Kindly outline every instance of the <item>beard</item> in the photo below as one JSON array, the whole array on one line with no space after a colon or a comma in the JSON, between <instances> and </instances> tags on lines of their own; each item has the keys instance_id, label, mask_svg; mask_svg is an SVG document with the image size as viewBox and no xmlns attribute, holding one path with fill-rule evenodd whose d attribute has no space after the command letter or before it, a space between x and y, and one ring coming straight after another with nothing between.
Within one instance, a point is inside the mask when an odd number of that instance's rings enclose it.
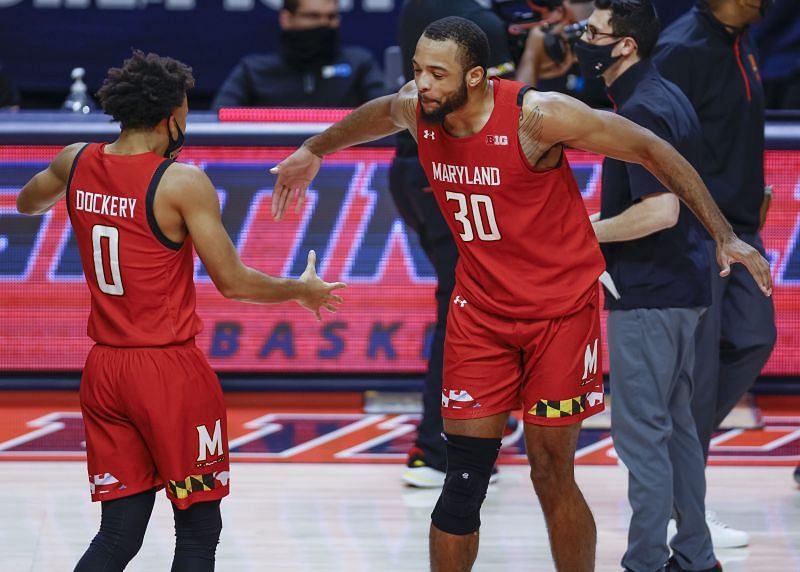
<instances>
[{"instance_id":1,"label":"beard","mask_svg":"<svg viewBox=\"0 0 800 572\"><path fill-rule=\"evenodd\" d=\"M435 110L429 113L425 111L422 102L420 95L420 116L427 124L442 124L446 116L451 113L458 110L466 104L468 97L467 83L462 81L462 83L458 90Z\"/></svg>"}]
</instances>

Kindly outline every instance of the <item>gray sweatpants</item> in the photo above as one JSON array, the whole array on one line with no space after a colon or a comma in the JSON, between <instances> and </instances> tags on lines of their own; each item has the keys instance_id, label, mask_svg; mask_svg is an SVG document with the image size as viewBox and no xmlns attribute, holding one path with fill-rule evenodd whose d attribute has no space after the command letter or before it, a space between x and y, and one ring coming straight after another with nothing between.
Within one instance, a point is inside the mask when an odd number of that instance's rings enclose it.
<instances>
[{"instance_id":1,"label":"gray sweatpants","mask_svg":"<svg viewBox=\"0 0 800 572\"><path fill-rule=\"evenodd\" d=\"M613 442L619 456L629 470L628 497L632 510L627 550L622 560L622 566L635 572L653 572L661 569L670 556L666 543L668 521L674 513L678 523L678 532L672 542L673 552L682 568L692 570L711 568L716 562L710 537L705 521L704 495L706 490L703 457L690 407L695 349L694 336L702 309L671 308L657 309L613 310L608 317L609 364L612 401L611 413Z\"/></svg>"}]
</instances>

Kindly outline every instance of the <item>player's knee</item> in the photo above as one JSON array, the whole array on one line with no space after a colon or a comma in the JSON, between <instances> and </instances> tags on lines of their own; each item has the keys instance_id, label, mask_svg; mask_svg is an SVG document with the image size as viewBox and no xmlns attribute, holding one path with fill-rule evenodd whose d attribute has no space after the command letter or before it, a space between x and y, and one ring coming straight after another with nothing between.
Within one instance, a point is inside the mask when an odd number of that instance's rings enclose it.
<instances>
[{"instance_id":1,"label":"player's knee","mask_svg":"<svg viewBox=\"0 0 800 572\"><path fill-rule=\"evenodd\" d=\"M574 474L573 461L562 454L549 454L546 450L534 455L530 455L531 461L530 477L538 497L550 497L558 494L558 492L574 485Z\"/></svg>"},{"instance_id":2,"label":"player's knee","mask_svg":"<svg viewBox=\"0 0 800 572\"><path fill-rule=\"evenodd\" d=\"M442 492L431 516L433 524L438 529L450 534L463 535L477 531L480 526L480 509L485 498L491 474L500 446L500 439L466 437L447 434L447 456L448 468Z\"/></svg>"},{"instance_id":3,"label":"player's knee","mask_svg":"<svg viewBox=\"0 0 800 572\"><path fill-rule=\"evenodd\" d=\"M222 522L220 510L220 500L196 503L186 509L181 510L174 507L175 522L176 552L192 552L213 558L218 543L222 528Z\"/></svg>"}]
</instances>

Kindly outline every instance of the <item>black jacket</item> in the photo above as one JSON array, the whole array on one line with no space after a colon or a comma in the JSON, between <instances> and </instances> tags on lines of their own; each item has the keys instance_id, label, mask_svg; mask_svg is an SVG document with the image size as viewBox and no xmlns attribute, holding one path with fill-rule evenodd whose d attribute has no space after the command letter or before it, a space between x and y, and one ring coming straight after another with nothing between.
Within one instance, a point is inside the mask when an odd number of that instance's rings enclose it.
<instances>
[{"instance_id":1,"label":"black jacket","mask_svg":"<svg viewBox=\"0 0 800 572\"><path fill-rule=\"evenodd\" d=\"M764 98L755 45L746 30L730 31L714 17L703 2L676 21L661 34L653 59L662 75L679 86L695 108L702 127L704 143L701 169L705 182L720 208L738 233L752 234L758 230L760 206L763 200L764 180L763 156L764 146Z\"/></svg>"},{"instance_id":2,"label":"black jacket","mask_svg":"<svg viewBox=\"0 0 800 572\"><path fill-rule=\"evenodd\" d=\"M337 57L328 65L316 70L305 72L291 68L277 54L255 54L244 57L229 75L218 92L212 104L212 108L233 107L355 107L373 98L385 95L382 72L372 56L367 50L357 47L342 47Z\"/></svg>"}]
</instances>

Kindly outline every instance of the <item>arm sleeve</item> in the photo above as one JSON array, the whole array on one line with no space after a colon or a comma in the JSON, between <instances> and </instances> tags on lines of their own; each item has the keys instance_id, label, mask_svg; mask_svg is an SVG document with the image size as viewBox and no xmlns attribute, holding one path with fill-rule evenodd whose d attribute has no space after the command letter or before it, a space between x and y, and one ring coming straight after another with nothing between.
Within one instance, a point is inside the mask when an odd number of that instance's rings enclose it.
<instances>
[{"instance_id":1,"label":"arm sleeve","mask_svg":"<svg viewBox=\"0 0 800 572\"><path fill-rule=\"evenodd\" d=\"M671 192L661 182L642 165L635 163L625 163L628 176L631 199L637 201L650 194ZM653 115L653 113L641 106L637 106L625 112L624 117L649 130L672 145L671 134L661 120Z\"/></svg>"},{"instance_id":2,"label":"arm sleeve","mask_svg":"<svg viewBox=\"0 0 800 572\"><path fill-rule=\"evenodd\" d=\"M250 82L247 76L247 67L244 61L241 61L233 70L226 79L218 91L212 103L211 108L217 110L222 107L235 107L246 106L250 104Z\"/></svg>"}]
</instances>

